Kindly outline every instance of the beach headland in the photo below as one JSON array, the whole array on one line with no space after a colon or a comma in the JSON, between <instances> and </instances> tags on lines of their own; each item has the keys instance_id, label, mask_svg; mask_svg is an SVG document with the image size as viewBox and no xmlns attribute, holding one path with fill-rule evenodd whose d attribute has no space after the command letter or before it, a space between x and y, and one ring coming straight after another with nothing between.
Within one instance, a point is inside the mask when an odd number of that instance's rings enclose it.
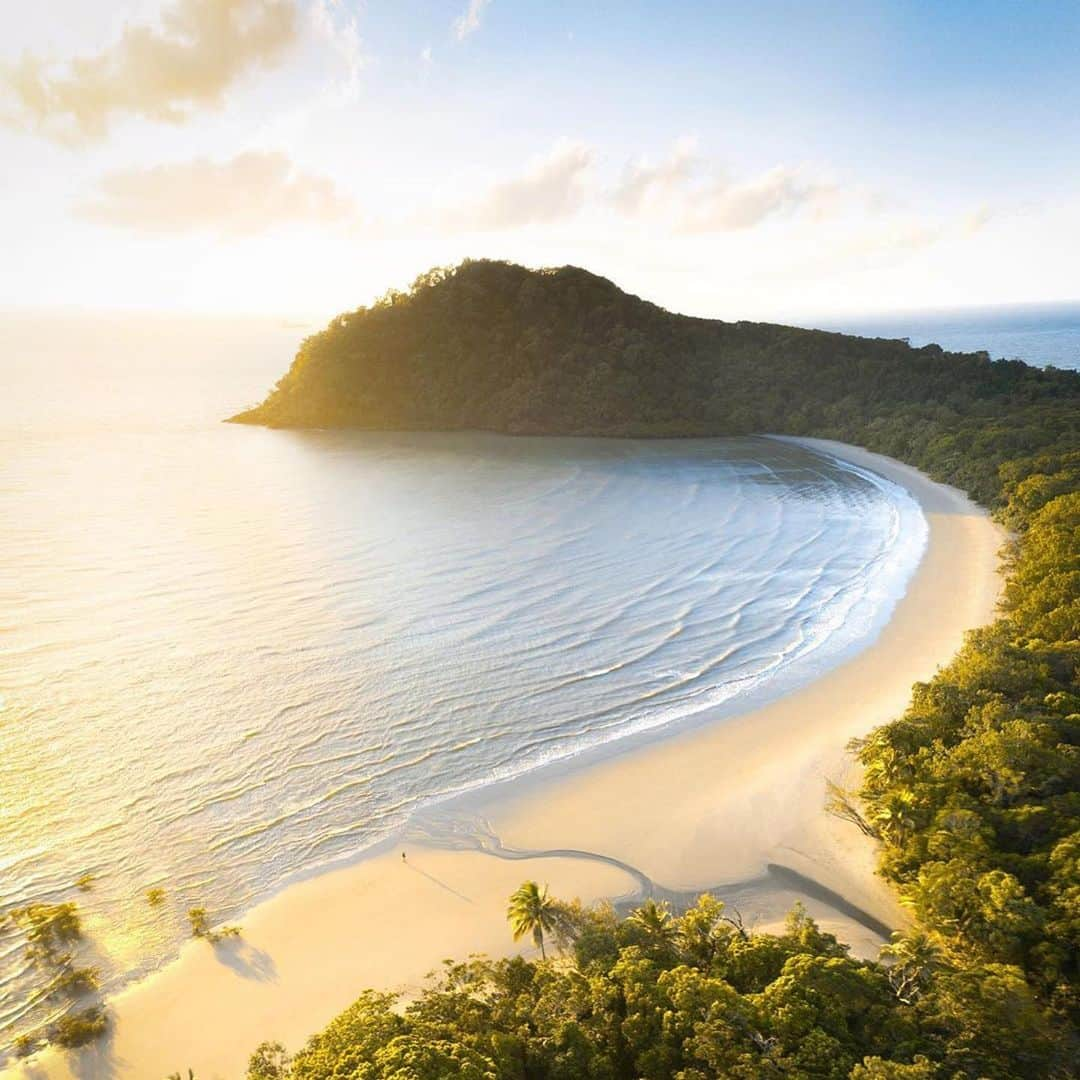
<instances>
[{"instance_id":1,"label":"beach headland","mask_svg":"<svg viewBox=\"0 0 1080 1080\"><path fill-rule=\"evenodd\" d=\"M192 1068L199 1080L239 1077L255 1044L275 1038L294 1050L367 987L410 991L446 957L529 951L512 943L505 921L506 897L525 877L547 882L555 895L588 901L639 895L644 890L676 899L709 889L738 909L748 929L774 929L796 900L859 955L874 955L888 929L905 921L894 893L874 873L874 845L853 827L824 813L825 780L853 783L855 765L845 750L848 741L903 711L913 683L928 678L959 648L965 631L992 619L1000 586L997 564L1003 532L964 495L898 462L842 444L806 439L801 444L880 474L915 496L929 525L929 545L903 597L874 643L801 690L718 723L701 722L680 733L470 799L460 830L427 844L415 836L396 848L289 887L242 917L243 937L217 947L195 940L164 970L110 1000L112 1032L96 1046L67 1056L50 1050L5 1073L24 1078L156 1077Z\"/></svg>"}]
</instances>

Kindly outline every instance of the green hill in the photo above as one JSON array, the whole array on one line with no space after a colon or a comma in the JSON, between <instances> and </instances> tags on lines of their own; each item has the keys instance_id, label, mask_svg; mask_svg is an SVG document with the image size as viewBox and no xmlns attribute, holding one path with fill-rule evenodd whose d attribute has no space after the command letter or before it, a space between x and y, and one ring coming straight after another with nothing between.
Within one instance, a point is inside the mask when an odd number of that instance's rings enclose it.
<instances>
[{"instance_id":1,"label":"green hill","mask_svg":"<svg viewBox=\"0 0 1080 1080\"><path fill-rule=\"evenodd\" d=\"M435 269L417 279L408 292L390 292L371 306L341 316L303 343L290 369L262 404L232 419L279 427L353 427L369 429L481 429L508 433L662 437L767 432L831 436L872 446L959 482L988 502L997 495L996 464L1046 447L1048 433L1076 432L1080 374L1037 369L1017 361L991 361L986 353L950 354L934 345L913 349L908 343L751 322L729 323L677 315L620 290L612 282L575 267L535 271L507 263L471 260L451 269ZM972 437L979 440L983 475L953 472Z\"/></svg>"},{"instance_id":2,"label":"green hill","mask_svg":"<svg viewBox=\"0 0 1080 1080\"><path fill-rule=\"evenodd\" d=\"M253 1056L248 1080L431 1077L700 1080L716 1076L848 1080L1068 1080L1080 1057L1080 374L925 347L771 325L709 321L670 314L578 268L534 272L500 263L475 262L423 276L410 290L338 319L303 345L290 371L264 403L236 420L277 425L382 428L480 428L509 432L663 436L781 432L838 438L901 458L991 504L1013 532L1000 618L969 634L962 649L930 682L917 684L904 715L871 731L855 748L866 770L860 792L833 791L832 809L878 839L881 871L911 910L916 925L896 935L878 963L859 961L797 911L783 935L748 933L709 898L680 916L647 904L622 921L606 908L555 910L566 953L558 959L451 964L407 1006L394 996L366 993L287 1063L281 1047L265 1043Z\"/></svg>"}]
</instances>

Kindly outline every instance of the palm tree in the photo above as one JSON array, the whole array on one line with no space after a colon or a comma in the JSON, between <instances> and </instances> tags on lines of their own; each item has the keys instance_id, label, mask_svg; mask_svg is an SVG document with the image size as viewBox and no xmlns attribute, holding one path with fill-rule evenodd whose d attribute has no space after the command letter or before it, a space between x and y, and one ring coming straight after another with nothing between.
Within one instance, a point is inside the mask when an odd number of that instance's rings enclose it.
<instances>
[{"instance_id":1,"label":"palm tree","mask_svg":"<svg viewBox=\"0 0 1080 1080\"><path fill-rule=\"evenodd\" d=\"M516 941L530 933L535 944L540 948L542 958L546 959L544 940L544 933L555 931L559 922L559 903L549 896L547 885L541 890L536 881L526 881L510 896L507 917L513 931L513 939Z\"/></svg>"},{"instance_id":2,"label":"palm tree","mask_svg":"<svg viewBox=\"0 0 1080 1080\"><path fill-rule=\"evenodd\" d=\"M901 845L915 824L911 811L913 799L909 792L894 792L888 793L874 804L870 813L871 823L882 837L894 845Z\"/></svg>"},{"instance_id":3,"label":"palm tree","mask_svg":"<svg viewBox=\"0 0 1080 1080\"><path fill-rule=\"evenodd\" d=\"M650 897L625 920L639 932L648 946L659 952L664 952L672 948L677 936L678 928L666 902L658 903Z\"/></svg>"},{"instance_id":4,"label":"palm tree","mask_svg":"<svg viewBox=\"0 0 1080 1080\"><path fill-rule=\"evenodd\" d=\"M880 955L888 964L888 979L898 1000L905 1004L912 1004L929 981L934 972L944 966L941 951L930 936L924 932L915 931L908 934L898 931L893 933L890 943L881 948Z\"/></svg>"}]
</instances>

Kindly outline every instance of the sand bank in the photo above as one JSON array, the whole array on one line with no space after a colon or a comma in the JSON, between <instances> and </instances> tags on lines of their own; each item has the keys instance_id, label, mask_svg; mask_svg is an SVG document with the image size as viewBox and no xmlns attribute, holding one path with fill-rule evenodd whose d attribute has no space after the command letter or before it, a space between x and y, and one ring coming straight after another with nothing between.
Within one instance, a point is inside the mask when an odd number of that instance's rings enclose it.
<instances>
[{"instance_id":1,"label":"sand bank","mask_svg":"<svg viewBox=\"0 0 1080 1080\"><path fill-rule=\"evenodd\" d=\"M844 748L849 739L900 713L915 681L928 678L960 645L965 630L991 620L1001 583L995 569L1003 534L964 496L895 461L839 444L803 439L804 444L874 471L904 486L919 502L930 526L927 551L893 617L872 645L805 688L761 708L571 769L474 798L457 811L456 851L407 840L408 861L396 850L294 885L246 915L242 940L224 948L193 941L167 969L113 999L113 1034L95 1048L70 1055L43 1053L10 1073L21 1077L152 1078L192 1067L200 1080L241 1078L249 1051L262 1039L279 1039L293 1050L366 987L413 989L444 957L514 950L504 919L506 896L527 876L548 883L555 894L589 900L630 894L644 887L673 898L712 888L757 929L773 928L797 899L860 954L874 954L886 930L904 919L891 891L873 874L874 848L857 830L823 813L825 777L851 782L853 765ZM529 852L551 853L522 863L509 857Z\"/></svg>"}]
</instances>

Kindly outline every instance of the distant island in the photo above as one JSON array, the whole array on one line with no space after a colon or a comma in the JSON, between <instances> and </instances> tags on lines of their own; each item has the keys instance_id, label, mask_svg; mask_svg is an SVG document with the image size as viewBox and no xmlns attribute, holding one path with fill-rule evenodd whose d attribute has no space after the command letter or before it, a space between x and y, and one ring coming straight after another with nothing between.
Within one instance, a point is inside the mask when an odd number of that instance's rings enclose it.
<instances>
[{"instance_id":1,"label":"distant island","mask_svg":"<svg viewBox=\"0 0 1080 1080\"><path fill-rule=\"evenodd\" d=\"M1075 425L1080 399L1080 374L971 354L946 353L939 347L753 322L725 322L672 314L579 267L533 270L504 262L470 261L421 274L407 292L390 291L372 305L340 316L302 344L289 371L261 404L232 418L236 422L295 428L349 427L374 430L485 430L504 433L653 437L736 435L763 432L819 436L855 443L916 465L938 479L949 480L990 505L999 499L998 465L1021 454L1037 452Z\"/></svg>"}]
</instances>

